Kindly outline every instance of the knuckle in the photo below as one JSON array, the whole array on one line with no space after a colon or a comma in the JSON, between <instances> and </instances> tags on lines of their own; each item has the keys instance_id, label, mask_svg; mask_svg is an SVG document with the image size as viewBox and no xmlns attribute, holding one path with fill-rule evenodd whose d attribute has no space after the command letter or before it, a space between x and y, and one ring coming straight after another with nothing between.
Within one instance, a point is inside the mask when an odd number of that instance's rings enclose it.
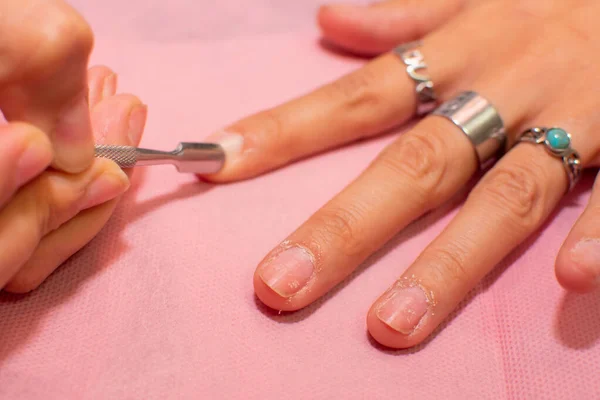
<instances>
[{"instance_id":1,"label":"knuckle","mask_svg":"<svg viewBox=\"0 0 600 400\"><path fill-rule=\"evenodd\" d=\"M448 282L448 280L463 282L468 282L470 279L468 270L466 267L466 251L456 244L447 244L442 247L433 248L428 251L428 259L433 261L429 263L432 274L438 282Z\"/></svg>"},{"instance_id":2,"label":"knuckle","mask_svg":"<svg viewBox=\"0 0 600 400\"><path fill-rule=\"evenodd\" d=\"M266 143L270 142L273 143L286 144L290 140L290 136L287 131L287 124L285 119L281 112L277 108L272 108L264 111L257 115L257 121L260 121L261 128L260 131L266 136L264 142Z\"/></svg>"},{"instance_id":3,"label":"knuckle","mask_svg":"<svg viewBox=\"0 0 600 400\"><path fill-rule=\"evenodd\" d=\"M540 184L544 181L545 171L539 164L532 162L526 165L519 163L497 167L491 171L480 187L481 193L478 194L483 196L486 202L489 202L504 210L510 220L516 222L521 226L527 229L534 227L541 221L544 207L544 192Z\"/></svg>"},{"instance_id":4,"label":"knuckle","mask_svg":"<svg viewBox=\"0 0 600 400\"><path fill-rule=\"evenodd\" d=\"M271 108L263 111L250 118L242 123L245 141L245 147L252 148L271 149L269 158L267 162L272 165L279 165L288 163L298 148L302 139L302 135L295 135L291 130L292 124L289 120L288 114L279 108Z\"/></svg>"},{"instance_id":5,"label":"knuckle","mask_svg":"<svg viewBox=\"0 0 600 400\"><path fill-rule=\"evenodd\" d=\"M311 226L316 227L311 234L313 240L321 246L330 246L340 251L347 256L356 256L364 251L363 230L361 227L363 219L362 214L359 210L354 207L329 207L323 209L318 213L313 216Z\"/></svg>"},{"instance_id":6,"label":"knuckle","mask_svg":"<svg viewBox=\"0 0 600 400\"><path fill-rule=\"evenodd\" d=\"M368 67L366 67L344 76L330 84L328 88L331 95L337 100L341 100L341 104L343 104L345 108L354 109L365 107L369 109L377 107L381 102L380 96L375 89L378 78Z\"/></svg>"},{"instance_id":7,"label":"knuckle","mask_svg":"<svg viewBox=\"0 0 600 400\"><path fill-rule=\"evenodd\" d=\"M414 134L416 135L407 135L391 145L383 151L379 159L380 164L384 167L390 169L394 175L399 175L407 177L412 181L413 187L417 188L424 195L429 195L435 192L444 178L446 171L447 162L442 141L434 135Z\"/></svg>"}]
</instances>

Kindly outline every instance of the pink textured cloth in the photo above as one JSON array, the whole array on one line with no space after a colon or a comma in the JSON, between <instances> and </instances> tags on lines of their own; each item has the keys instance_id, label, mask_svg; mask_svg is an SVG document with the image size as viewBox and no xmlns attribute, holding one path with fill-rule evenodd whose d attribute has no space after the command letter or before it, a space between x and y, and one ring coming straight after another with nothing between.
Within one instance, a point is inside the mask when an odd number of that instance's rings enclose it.
<instances>
[{"instance_id":1,"label":"pink textured cloth","mask_svg":"<svg viewBox=\"0 0 600 400\"><path fill-rule=\"evenodd\" d=\"M371 303L411 262L457 211L449 207L412 225L349 280L317 304L295 314L279 315L264 308L254 298L251 279L255 266L267 252L327 200L356 176L393 137L388 136L313 158L251 181L216 187L204 184L169 167L139 169L132 189L108 225L94 241L57 271L40 289L25 297L0 295L0 399L300 399L593 399L600 395L600 295L566 295L554 279L553 265L555 254L586 201L592 180L588 177L541 232L524 245L479 286L432 340L414 350L390 351L378 347L366 334L365 315ZM318 46L318 37L312 25L316 1L221 1L217 2L136 0L79 1L75 3L99 33L94 61L109 64L119 72L122 89L139 94L151 109L144 147L170 148L181 140L200 140L210 132L242 116L304 92L359 66L358 61L331 55Z\"/></svg>"}]
</instances>

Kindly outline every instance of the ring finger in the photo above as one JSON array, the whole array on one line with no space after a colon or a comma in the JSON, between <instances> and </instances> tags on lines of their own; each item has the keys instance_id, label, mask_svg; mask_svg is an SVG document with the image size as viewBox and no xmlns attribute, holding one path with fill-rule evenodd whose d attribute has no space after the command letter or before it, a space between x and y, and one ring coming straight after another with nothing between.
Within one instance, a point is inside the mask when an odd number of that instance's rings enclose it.
<instances>
[{"instance_id":1,"label":"ring finger","mask_svg":"<svg viewBox=\"0 0 600 400\"><path fill-rule=\"evenodd\" d=\"M510 252L541 226L564 195L568 182L562 161L552 156L544 149L544 145L519 144L502 159L482 180L471 193L461 210L444 231L426 249L392 286L389 290L374 303L368 315L368 328L377 341L385 345L396 348L410 347L420 342L434 330L482 278ZM600 143L593 137L591 124L571 124L573 131L573 148L578 149L583 165L588 165ZM564 116L562 108L554 108L546 111L533 121L534 126L554 121L574 121Z\"/></svg>"}]
</instances>

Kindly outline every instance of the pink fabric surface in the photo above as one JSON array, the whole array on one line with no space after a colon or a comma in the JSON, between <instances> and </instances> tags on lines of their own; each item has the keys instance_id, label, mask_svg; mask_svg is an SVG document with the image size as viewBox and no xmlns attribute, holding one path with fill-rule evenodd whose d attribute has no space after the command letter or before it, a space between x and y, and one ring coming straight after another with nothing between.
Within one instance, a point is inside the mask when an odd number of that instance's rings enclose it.
<instances>
[{"instance_id":1,"label":"pink fabric surface","mask_svg":"<svg viewBox=\"0 0 600 400\"><path fill-rule=\"evenodd\" d=\"M0 398L5 399L440 399L588 399L599 398L600 326L600 296L567 295L554 280L553 257L587 200L591 180L588 176L578 192L568 197L548 225L502 264L473 293L432 339L416 349L395 352L378 347L366 334L365 317L370 304L401 273L456 212L457 204L417 221L325 299L298 313L277 315L256 302L251 285L254 268L266 252L358 174L394 136L392 135L318 156L251 181L216 187L204 184L169 167L139 169L133 187L102 234L55 273L40 289L27 296L0 295ZM171 1L75 1L99 34L93 61L106 63L119 72L122 89L139 94L151 109L144 147L170 148L182 140L199 140L212 131L244 115L301 94L360 65L358 61L333 55L320 48L312 24L315 1L223 1L219 2Z\"/></svg>"}]
</instances>

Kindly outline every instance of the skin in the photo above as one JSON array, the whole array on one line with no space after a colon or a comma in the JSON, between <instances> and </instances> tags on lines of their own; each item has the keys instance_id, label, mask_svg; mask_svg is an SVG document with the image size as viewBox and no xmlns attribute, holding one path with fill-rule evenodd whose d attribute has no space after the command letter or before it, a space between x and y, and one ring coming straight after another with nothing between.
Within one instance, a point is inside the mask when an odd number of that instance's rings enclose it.
<instances>
[{"instance_id":1,"label":"skin","mask_svg":"<svg viewBox=\"0 0 600 400\"><path fill-rule=\"evenodd\" d=\"M441 102L468 88L481 94L497 107L509 132L511 147L522 130L537 126L560 126L572 134L572 146L579 151L584 168L595 168L600 164L599 99L591 89L600 84L596 66L600 63L600 28L591 16L600 14L600 4L593 0L497 0L477 1L455 0L391 0L369 6L329 5L322 7L317 18L325 39L338 48L363 56L374 56L362 68L303 96L239 120L208 139L222 144L228 153L227 165L220 173L202 178L214 182L228 182L252 178L316 153L379 134L409 121L415 114L414 86L397 57L387 52L397 44L416 39L423 39L422 51ZM256 268L253 284L257 297L272 309L294 311L306 307L336 286L374 252L415 219L445 203L470 180L478 168L473 148L464 134L444 118L427 116L385 149L366 170L273 249ZM539 229L566 193L567 179L561 161L549 155L541 145L518 144L493 166L471 191L458 215L372 306L366 318L369 332L379 343L396 349L416 346L428 337L477 283L524 240ZM596 184L588 207L569 234L556 260L556 278L569 291L590 292L600 285L600 183Z\"/></svg>"},{"instance_id":2,"label":"skin","mask_svg":"<svg viewBox=\"0 0 600 400\"><path fill-rule=\"evenodd\" d=\"M0 147L3 151L0 168L0 288L6 291L24 293L34 289L61 264L93 238L108 220L120 197L129 188L129 178L114 162L93 158L93 143L137 145L141 139L146 118L146 107L136 96L117 93L117 75L104 65L88 69L88 62L93 43L93 35L85 20L63 1L43 0L7 0L0 3L0 34L4 38L0 47L0 108L9 123L0 125Z\"/></svg>"},{"instance_id":3,"label":"skin","mask_svg":"<svg viewBox=\"0 0 600 400\"><path fill-rule=\"evenodd\" d=\"M570 131L585 168L600 165L599 101L590 88L598 87L599 27L592 16L599 15L600 4L593 0L476 0L393 0L362 8L345 5L324 6L317 17L325 39L338 47L373 59L360 69L299 98L235 122L209 139L223 144L228 156L223 172L201 178L215 182L230 182L254 177L310 155L380 133L409 121L415 110L414 87L397 58L387 53L396 44L419 38L440 100L447 100L464 88L474 90L489 98L501 113L513 144L517 133L533 126L560 126ZM33 290L57 267L92 238L107 221L129 181L112 162L92 158L92 142L136 145L142 134L147 109L132 95L117 95L115 75L105 67L86 70L93 37L85 21L62 1L8 0L0 3L0 32L4 40L0 53L0 105L10 124L0 127L0 146L5 153L0 163L0 286L15 293ZM474 152L468 140L456 127L442 118L426 117L384 150L361 175L321 208L270 253L257 268L253 283L257 296L273 309L293 311L307 306L333 288L368 257L412 221L450 199L478 170ZM541 146L522 144L513 148L477 183L458 215L373 305L367 316L367 327L379 343L396 348L411 347L423 341L496 264L542 225L565 193L567 181L560 161L548 155ZM589 205L567 238L557 257L556 274L560 283L569 290L585 292L597 289L600 273L600 188L596 183ZM382 317L406 309L399 322ZM101 187L91 184L104 176ZM33 155L21 157L29 149Z\"/></svg>"}]
</instances>

